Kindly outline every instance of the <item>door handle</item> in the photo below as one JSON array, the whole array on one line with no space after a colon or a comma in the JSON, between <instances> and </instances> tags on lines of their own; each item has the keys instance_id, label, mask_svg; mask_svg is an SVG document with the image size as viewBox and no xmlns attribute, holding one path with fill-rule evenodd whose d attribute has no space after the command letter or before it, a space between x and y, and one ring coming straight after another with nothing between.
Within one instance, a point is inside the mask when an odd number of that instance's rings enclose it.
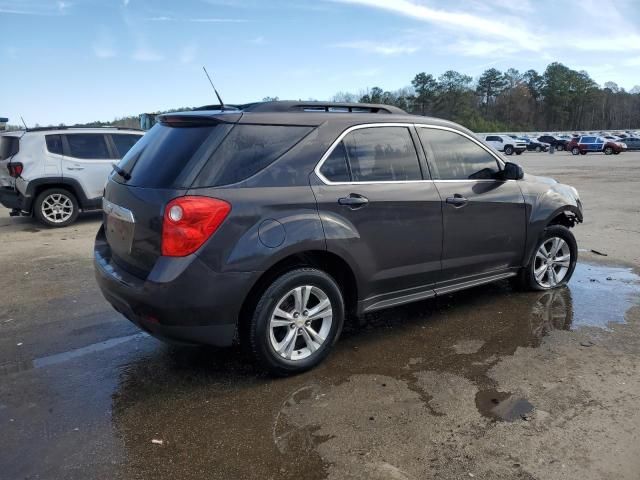
<instances>
[{"instance_id":1,"label":"door handle","mask_svg":"<svg viewBox=\"0 0 640 480\"><path fill-rule=\"evenodd\" d=\"M75 165L73 166L66 166L67 170L84 170L84 167L83 167L79 165Z\"/></svg>"},{"instance_id":2,"label":"door handle","mask_svg":"<svg viewBox=\"0 0 640 480\"><path fill-rule=\"evenodd\" d=\"M347 197L338 198L338 202L340 205L347 206L352 209L360 208L368 204L369 200L365 197L361 195L352 193Z\"/></svg>"},{"instance_id":3,"label":"door handle","mask_svg":"<svg viewBox=\"0 0 640 480\"><path fill-rule=\"evenodd\" d=\"M459 208L464 206L468 203L468 199L459 194L455 194L453 195L455 196L446 198L446 203L449 204L453 205L454 207Z\"/></svg>"}]
</instances>

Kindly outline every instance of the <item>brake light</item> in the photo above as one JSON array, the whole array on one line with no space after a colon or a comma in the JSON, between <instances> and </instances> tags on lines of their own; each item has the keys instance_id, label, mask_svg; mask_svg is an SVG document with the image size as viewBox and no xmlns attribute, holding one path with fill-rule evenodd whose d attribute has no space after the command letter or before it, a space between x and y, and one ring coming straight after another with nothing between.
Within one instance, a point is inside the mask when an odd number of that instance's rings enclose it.
<instances>
[{"instance_id":1,"label":"brake light","mask_svg":"<svg viewBox=\"0 0 640 480\"><path fill-rule=\"evenodd\" d=\"M163 219L162 238L162 255L167 256L182 257L194 252L213 234L228 215L231 209L231 205L223 200L198 196L184 196L173 200L166 205Z\"/></svg>"},{"instance_id":2,"label":"brake light","mask_svg":"<svg viewBox=\"0 0 640 480\"><path fill-rule=\"evenodd\" d=\"M9 174L11 177L16 178L20 176L22 174L23 170L23 164L21 163L15 162L17 163L12 163L8 164L7 169L8 167Z\"/></svg>"}]
</instances>

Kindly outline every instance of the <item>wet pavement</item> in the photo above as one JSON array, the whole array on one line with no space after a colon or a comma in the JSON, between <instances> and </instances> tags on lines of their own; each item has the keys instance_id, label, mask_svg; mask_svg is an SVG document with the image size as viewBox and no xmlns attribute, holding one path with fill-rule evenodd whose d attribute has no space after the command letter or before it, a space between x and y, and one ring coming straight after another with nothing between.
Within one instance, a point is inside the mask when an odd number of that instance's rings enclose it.
<instances>
[{"instance_id":1,"label":"wet pavement","mask_svg":"<svg viewBox=\"0 0 640 480\"><path fill-rule=\"evenodd\" d=\"M347 328L329 359L316 370L292 378L276 379L258 373L239 349L222 350L168 346L140 332L108 308L95 289L86 261L38 259L40 265L56 265L28 283L33 290L30 304L7 299L0 308L0 452L1 478L304 478L464 478L578 478L579 467L592 468L586 460L568 455L539 462L527 443L535 428L540 439L552 433L558 445L549 442L547 456L571 447L575 437L564 438L557 430L566 428L576 404L613 417L607 402L637 402L638 398L640 277L630 268L580 263L568 288L549 292L527 293L513 291L507 281L373 314ZM580 381L604 382L624 377L634 389L611 399L595 399L596 394ZM622 479L640 465L631 455L640 443L621 449L628 464L616 473ZM73 271L74 288L52 292L66 274ZM607 430L595 424L581 427L575 438L591 429ZM49 318L45 329L31 319L38 316ZM607 380L600 376L605 370L613 372Z\"/></svg>"}]
</instances>

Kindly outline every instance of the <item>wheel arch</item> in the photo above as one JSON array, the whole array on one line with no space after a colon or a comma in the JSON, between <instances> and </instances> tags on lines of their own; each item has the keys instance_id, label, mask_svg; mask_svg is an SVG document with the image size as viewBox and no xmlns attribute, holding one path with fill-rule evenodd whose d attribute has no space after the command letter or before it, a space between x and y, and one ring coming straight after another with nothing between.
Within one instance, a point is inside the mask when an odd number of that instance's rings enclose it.
<instances>
[{"instance_id":1,"label":"wheel arch","mask_svg":"<svg viewBox=\"0 0 640 480\"><path fill-rule=\"evenodd\" d=\"M257 278L245 297L239 313L238 326L241 339L246 337L247 319L259 301L261 294L276 278L293 269L304 267L312 267L323 271L330 275L338 284L343 294L346 313L351 314L356 312L358 299L358 287L355 274L348 262L338 255L324 250L309 250L295 253L281 259L272 265Z\"/></svg>"},{"instance_id":2,"label":"wheel arch","mask_svg":"<svg viewBox=\"0 0 640 480\"><path fill-rule=\"evenodd\" d=\"M81 209L86 207L87 203L87 198L82 189L79 183L75 180L62 177L46 177L48 178L35 179L29 182L26 192L24 196L26 200L27 206L23 209L33 213L33 204L38 195L45 190L53 188L59 188L67 190L75 196Z\"/></svg>"}]
</instances>

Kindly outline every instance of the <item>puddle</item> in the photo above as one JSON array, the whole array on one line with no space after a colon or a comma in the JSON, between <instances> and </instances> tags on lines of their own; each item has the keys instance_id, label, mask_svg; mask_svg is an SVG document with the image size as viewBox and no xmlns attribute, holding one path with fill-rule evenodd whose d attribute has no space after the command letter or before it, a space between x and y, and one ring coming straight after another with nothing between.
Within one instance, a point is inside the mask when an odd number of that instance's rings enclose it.
<instances>
[{"instance_id":1,"label":"puddle","mask_svg":"<svg viewBox=\"0 0 640 480\"><path fill-rule=\"evenodd\" d=\"M605 328L623 321L640 297L640 278L629 269L580 263L568 288L543 292L515 292L506 281L368 315L360 324L347 326L334 351L320 367L296 377L276 379L260 374L236 348L227 350L178 348L155 342L132 342L140 333L33 360L33 369L4 377L3 416L22 420L28 427L11 426L0 440L0 454L13 459L7 478L25 478L47 470L53 476L64 476L64 471L43 464L43 458L55 458L54 452L73 451L77 458L92 458L96 451L111 457L109 462L78 465L78 476L130 478L201 478L204 471L218 478L325 478L332 467L325 452L341 448L365 462L370 451L389 438L405 439L425 435L423 445L440 445L449 428L464 429L467 422L488 422L478 413L497 421L517 422L535 407L516 392L501 392L488 373L499 361L522 347L538 348L554 330L571 330L587 326ZM76 426L81 430L51 439L35 432L45 423L48 431L63 432ZM450 412L467 411L467 417L451 419ZM163 438L163 448L150 443L152 438Z\"/></svg>"},{"instance_id":2,"label":"puddle","mask_svg":"<svg viewBox=\"0 0 640 480\"><path fill-rule=\"evenodd\" d=\"M482 415L497 420L509 422L524 420L528 419L531 412L533 411L534 407L528 400L514 395L510 393L500 392L494 389L480 390L476 395L475 399L477 408Z\"/></svg>"}]
</instances>

